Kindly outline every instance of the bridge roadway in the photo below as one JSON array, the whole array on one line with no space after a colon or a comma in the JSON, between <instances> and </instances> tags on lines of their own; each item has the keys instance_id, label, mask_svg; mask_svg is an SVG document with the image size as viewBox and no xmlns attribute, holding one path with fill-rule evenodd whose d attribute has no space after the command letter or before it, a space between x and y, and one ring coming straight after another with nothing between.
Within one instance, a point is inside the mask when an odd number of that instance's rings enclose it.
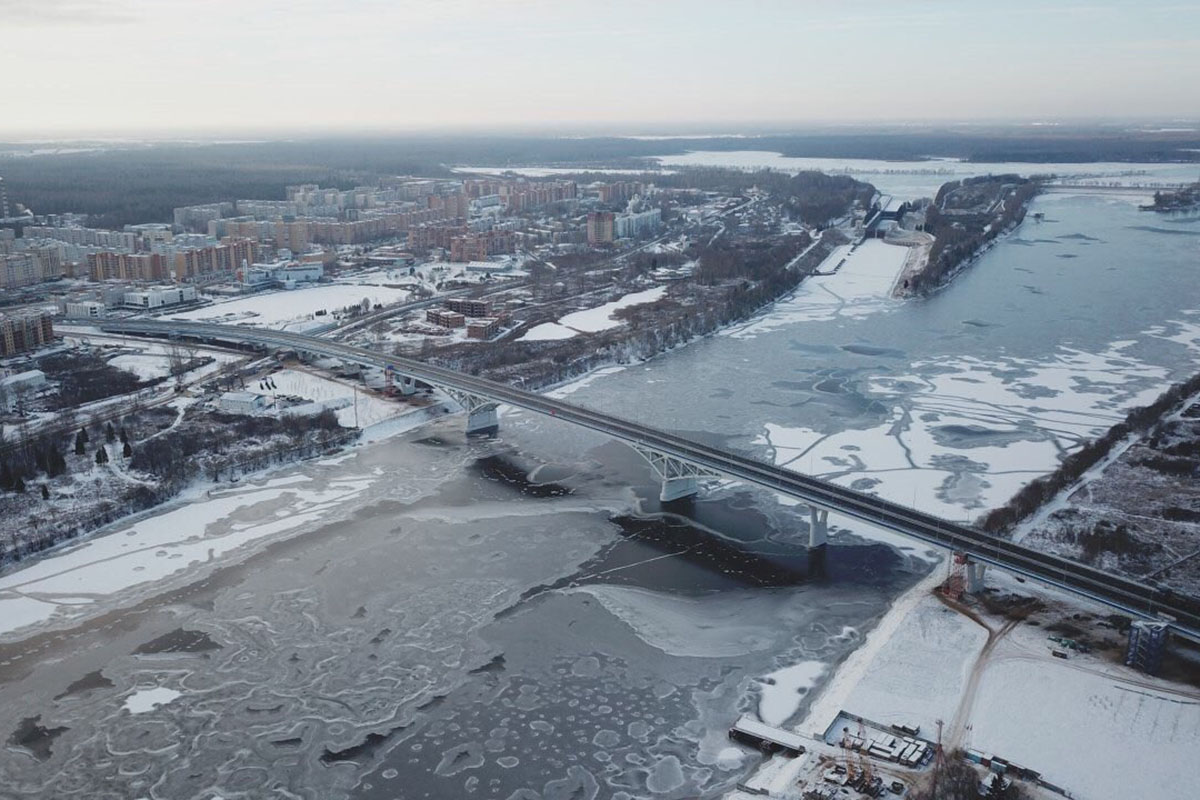
<instances>
[{"instance_id":1,"label":"bridge roadway","mask_svg":"<svg viewBox=\"0 0 1200 800\"><path fill-rule=\"evenodd\" d=\"M968 554L969 559L1048 584L1140 618L1166 620L1174 632L1200 642L1200 601L998 538L984 532L876 497L633 422L499 383L428 364L300 334L245 327L202 323L110 320L99 323L100 329L117 333L181 338L288 349L393 371L445 390L479 397L552 417L620 439L640 450L651 450L722 476L764 487L804 502L932 545Z\"/></svg>"}]
</instances>

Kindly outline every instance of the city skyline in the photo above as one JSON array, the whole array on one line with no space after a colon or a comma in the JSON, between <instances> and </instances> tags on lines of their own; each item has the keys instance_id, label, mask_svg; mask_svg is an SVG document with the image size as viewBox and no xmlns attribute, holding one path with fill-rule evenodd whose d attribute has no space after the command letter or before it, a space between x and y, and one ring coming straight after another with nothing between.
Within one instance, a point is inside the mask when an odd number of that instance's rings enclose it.
<instances>
[{"instance_id":1,"label":"city skyline","mask_svg":"<svg viewBox=\"0 0 1200 800\"><path fill-rule=\"evenodd\" d=\"M1072 2L1045 9L1024 0L1001 6L938 2L908 4L858 3L851 9L822 3L765 1L738 5L681 2L588 4L522 0L509 2L391 3L368 0L333 7L308 0L156 4L140 0L53 0L32 4L0 0L6 43L0 64L9 77L9 112L0 121L0 135L65 135L106 132L331 131L369 132L461 129L650 130L686 126L671 133L699 133L703 119L725 130L757 124L791 125L909 121L1061 120L1108 117L1173 119L1196 114L1191 94L1200 74L1195 54L1200 9L1171 2Z\"/></svg>"}]
</instances>

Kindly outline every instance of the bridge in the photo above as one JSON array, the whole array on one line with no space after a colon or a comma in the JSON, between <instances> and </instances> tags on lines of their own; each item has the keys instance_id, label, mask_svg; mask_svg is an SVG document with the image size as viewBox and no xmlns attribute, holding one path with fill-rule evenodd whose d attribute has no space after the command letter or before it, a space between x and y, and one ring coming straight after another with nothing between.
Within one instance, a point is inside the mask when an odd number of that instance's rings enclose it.
<instances>
[{"instance_id":1,"label":"bridge","mask_svg":"<svg viewBox=\"0 0 1200 800\"><path fill-rule=\"evenodd\" d=\"M820 548L826 544L829 511L938 547L964 554L968 560L967 590L980 588L984 568L988 565L1059 588L1138 618L1166 623L1175 633L1200 642L1200 601L998 538L979 530L866 494L634 422L453 370L306 335L248 327L202 323L137 320L103 320L98 327L108 332L290 350L313 357L327 357L385 370L402 393L412 394L421 383L437 388L458 402L467 413L467 434L494 431L498 425L497 407L504 404L547 416L624 441L645 458L662 482L661 499L668 502L696 494L703 479L724 477L759 486L798 500L809 507L809 547Z\"/></svg>"},{"instance_id":2,"label":"bridge","mask_svg":"<svg viewBox=\"0 0 1200 800\"><path fill-rule=\"evenodd\" d=\"M1042 192L1059 193L1067 192L1076 193L1107 192L1129 194L1151 194L1157 191L1173 191L1183 189L1190 185L1186 183L1164 182L1131 183L1127 184L1111 184L1080 182L1048 182L1041 185Z\"/></svg>"}]
</instances>

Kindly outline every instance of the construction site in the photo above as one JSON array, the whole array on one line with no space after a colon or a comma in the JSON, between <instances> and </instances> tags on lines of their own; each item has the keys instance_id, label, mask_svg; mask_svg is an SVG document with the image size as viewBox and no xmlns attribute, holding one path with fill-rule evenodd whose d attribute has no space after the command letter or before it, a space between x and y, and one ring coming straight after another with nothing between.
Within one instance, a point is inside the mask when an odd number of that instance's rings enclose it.
<instances>
[{"instance_id":1,"label":"construction site","mask_svg":"<svg viewBox=\"0 0 1200 800\"><path fill-rule=\"evenodd\" d=\"M763 797L791 800L844 800L885 796L932 800L1096 798L1172 796L1170 787L1186 782L1200 739L1195 716L1200 704L1200 689L1180 675L1194 674L1200 653L1182 641L1168 650L1164 626L1104 613L1058 590L997 571L984 572L964 559L951 556L903 596L838 670L838 674L802 717L775 730L748 714L730 732L731 737L774 754L728 796L734 800ZM1161 775L1113 766L1151 762L1178 765ZM1091 747L1074 746L1085 730Z\"/></svg>"}]
</instances>

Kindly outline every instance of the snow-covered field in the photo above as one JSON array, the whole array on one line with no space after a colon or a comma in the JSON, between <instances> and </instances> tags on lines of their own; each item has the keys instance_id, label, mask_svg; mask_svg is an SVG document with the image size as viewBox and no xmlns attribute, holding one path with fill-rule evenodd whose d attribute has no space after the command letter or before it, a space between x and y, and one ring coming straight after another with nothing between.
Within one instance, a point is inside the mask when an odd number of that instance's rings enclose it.
<instances>
[{"instance_id":1,"label":"snow-covered field","mask_svg":"<svg viewBox=\"0 0 1200 800\"><path fill-rule=\"evenodd\" d=\"M665 295L666 287L661 286L625 295L618 299L594 308L573 312L564 316L554 323L546 323L536 326L525 333L519 340L535 341L554 340L570 338L579 333L593 333L621 326L622 321L612 316L616 311L628 307L656 302Z\"/></svg>"},{"instance_id":2,"label":"snow-covered field","mask_svg":"<svg viewBox=\"0 0 1200 800\"><path fill-rule=\"evenodd\" d=\"M284 328L289 324L315 319L316 312L325 311L331 314L336 310L362 303L365 298L372 306L393 304L407 299L411 294L405 290L375 285L334 284L259 294L169 316L175 320L191 320L221 323L246 322L259 327Z\"/></svg>"},{"instance_id":3,"label":"snow-covered field","mask_svg":"<svg viewBox=\"0 0 1200 800\"><path fill-rule=\"evenodd\" d=\"M1079 800L1114 800L1194 797L1200 740L1200 698L1119 681L1101 671L1079 669L1073 661L998 655L984 670L972 716L968 745L1041 772L1047 781L1065 787Z\"/></svg>"},{"instance_id":4,"label":"snow-covered field","mask_svg":"<svg viewBox=\"0 0 1200 800\"><path fill-rule=\"evenodd\" d=\"M935 731L937 719L948 721L954 717L972 665L987 639L987 631L971 620L945 606L930 594L924 594L913 610L882 647L870 664L860 682L845 701L845 710L880 723L891 724L917 724L926 734Z\"/></svg>"},{"instance_id":5,"label":"snow-covered field","mask_svg":"<svg viewBox=\"0 0 1200 800\"><path fill-rule=\"evenodd\" d=\"M132 373L143 381L156 379L168 376L170 371L170 362L168 356L164 354L145 353L143 354L130 354L120 355L108 361L110 365Z\"/></svg>"},{"instance_id":6,"label":"snow-covered field","mask_svg":"<svg viewBox=\"0 0 1200 800\"><path fill-rule=\"evenodd\" d=\"M408 412L411 408L368 392L355 389L354 385L299 370L286 369L271 374L270 379L276 388L271 388L260 382L247 383L246 391L267 397L284 396L294 396L321 403L336 409L339 423L347 427L368 427Z\"/></svg>"}]
</instances>

